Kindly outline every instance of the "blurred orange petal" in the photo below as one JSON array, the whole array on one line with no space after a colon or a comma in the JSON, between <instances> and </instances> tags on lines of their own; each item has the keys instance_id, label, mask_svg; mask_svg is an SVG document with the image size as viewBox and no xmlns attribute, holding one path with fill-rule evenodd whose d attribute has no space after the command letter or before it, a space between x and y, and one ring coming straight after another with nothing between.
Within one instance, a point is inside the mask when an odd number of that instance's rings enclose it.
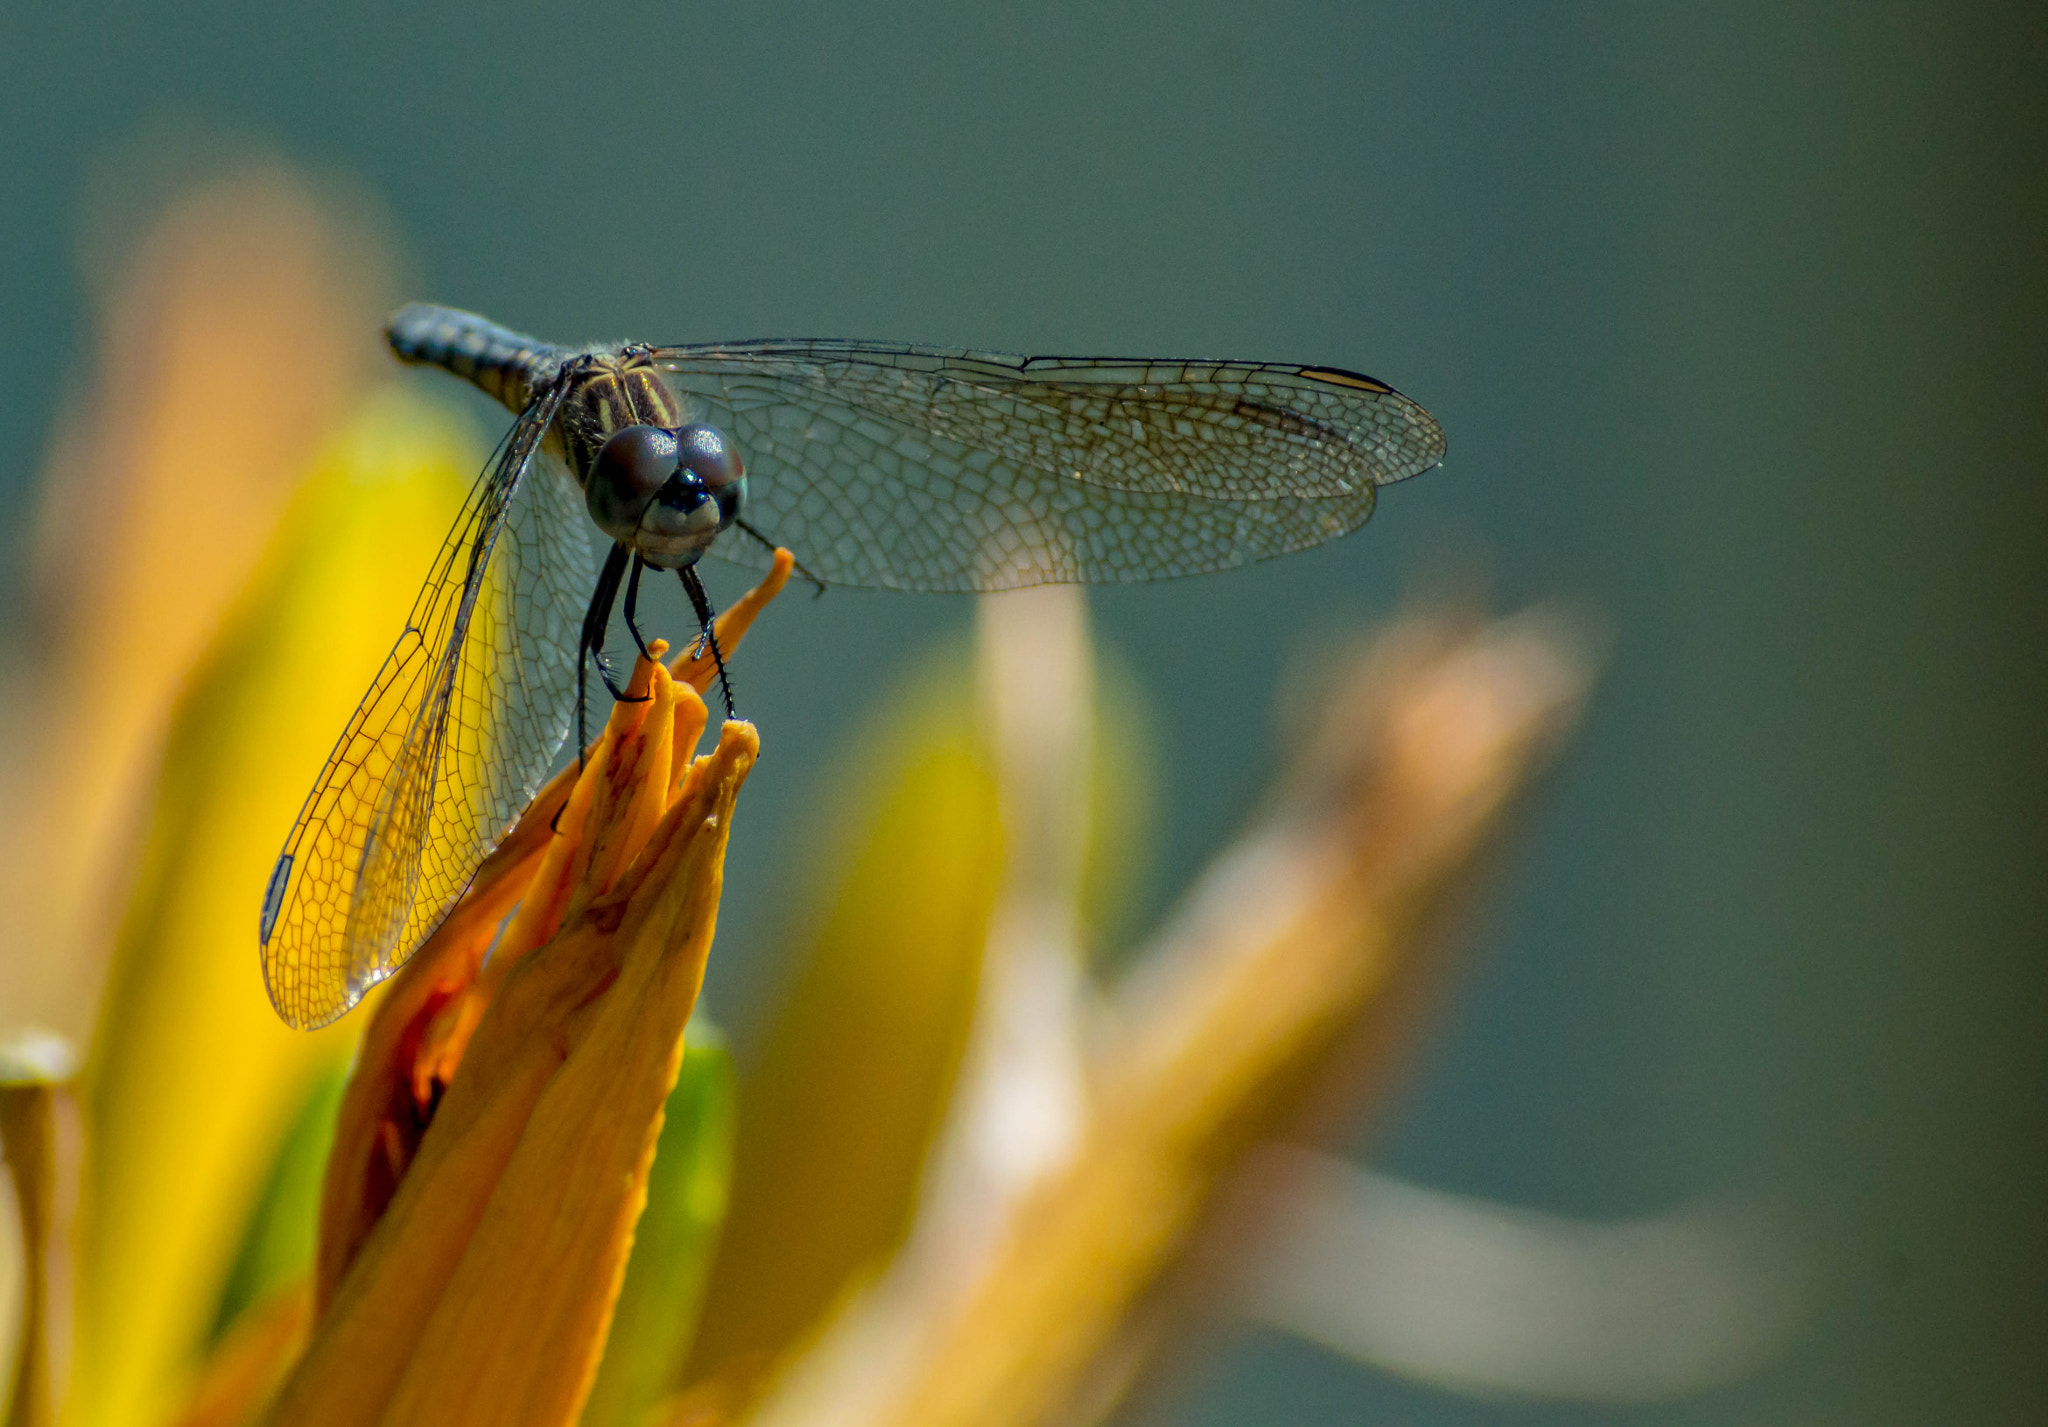
<instances>
[{"instance_id":1,"label":"blurred orange petal","mask_svg":"<svg viewBox=\"0 0 2048 1427\"><path fill-rule=\"evenodd\" d=\"M257 564L311 458L359 398L385 289L382 239L356 212L324 199L288 170L276 165L244 169L186 194L142 234L118 273L100 274L98 358L56 417L35 539L33 586L42 657L8 675L0 694L15 756L0 762L0 794L15 814L0 832L0 941L37 954L0 958L0 1004L83 1039L118 900L108 893L119 881L173 698ZM149 652L123 669L121 699L78 700L78 692L99 682L107 639Z\"/></svg>"},{"instance_id":2,"label":"blurred orange petal","mask_svg":"<svg viewBox=\"0 0 2048 1427\"><path fill-rule=\"evenodd\" d=\"M1521 792L1575 718L1592 674L1581 640L1568 623L1539 615L1473 629L1411 620L1353 664L1290 788L1204 878L1160 941L1122 982L1089 1062L1091 1104L1074 1152L1010 1202L979 1251L938 1264L908 1253L778 1374L771 1393L748 1419L758 1427L1009 1427L1106 1417L1191 1308L1187 1289L1232 1227L1241 1238L1269 1205L1245 1204L1240 1169L1265 1137L1316 1132L1335 1106L1382 1082L1447 917Z\"/></svg>"}]
</instances>

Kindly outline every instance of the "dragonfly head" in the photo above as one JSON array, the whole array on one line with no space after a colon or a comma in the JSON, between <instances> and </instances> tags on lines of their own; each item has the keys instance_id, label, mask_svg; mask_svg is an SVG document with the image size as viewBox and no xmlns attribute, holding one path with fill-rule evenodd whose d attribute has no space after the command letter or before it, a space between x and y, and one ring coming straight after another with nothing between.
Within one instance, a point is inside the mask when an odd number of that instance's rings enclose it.
<instances>
[{"instance_id":1,"label":"dragonfly head","mask_svg":"<svg viewBox=\"0 0 2048 1427\"><path fill-rule=\"evenodd\" d=\"M652 565L679 569L692 563L738 518L746 490L742 459L724 434L712 426L695 423L673 429L643 425L626 426L613 433L600 449L585 485L586 503L592 518L607 535L634 548Z\"/></svg>"}]
</instances>

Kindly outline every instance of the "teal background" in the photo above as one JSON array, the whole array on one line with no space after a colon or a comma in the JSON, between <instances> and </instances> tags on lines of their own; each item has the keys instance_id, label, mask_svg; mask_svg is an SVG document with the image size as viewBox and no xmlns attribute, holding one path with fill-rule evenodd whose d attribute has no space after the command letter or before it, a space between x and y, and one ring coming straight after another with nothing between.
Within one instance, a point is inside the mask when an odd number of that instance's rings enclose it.
<instances>
[{"instance_id":1,"label":"teal background","mask_svg":"<svg viewBox=\"0 0 2048 1427\"><path fill-rule=\"evenodd\" d=\"M1544 792L1486 907L1460 997L1367 1144L1374 1163L1419 1182L1573 1215L1643 1214L1739 1183L1782 1197L1825 1276L1820 1317L1794 1350L1753 1380L1681 1402L1620 1410L1472 1401L1381 1376L1279 1337L1238 1334L1148 1419L1164 1423L2005 1423L2048 1419L2043 813L2048 277L2048 29L2037 6L916 5L10 6L0 29L0 299L0 532L16 564L51 411L92 340L76 249L89 172L159 132L243 137L372 195L402 237L415 291L553 338L884 335L1028 351L1220 354L1345 365L1389 379L1435 410L1451 438L1445 468L1387 493L1369 530L1325 550L1224 578L1102 593L1098 628L1135 668L1160 716L1166 840L1154 908L1227 836L1269 771L1272 691L1288 659L1412 594L1484 580L1501 606L1567 595L1605 619L1612 660L1582 738ZM842 594L780 609L746 647L742 696L771 739L735 845L735 868L775 866L858 710L972 611L965 601ZM783 886L734 878L712 1000L740 1035L765 994Z\"/></svg>"}]
</instances>

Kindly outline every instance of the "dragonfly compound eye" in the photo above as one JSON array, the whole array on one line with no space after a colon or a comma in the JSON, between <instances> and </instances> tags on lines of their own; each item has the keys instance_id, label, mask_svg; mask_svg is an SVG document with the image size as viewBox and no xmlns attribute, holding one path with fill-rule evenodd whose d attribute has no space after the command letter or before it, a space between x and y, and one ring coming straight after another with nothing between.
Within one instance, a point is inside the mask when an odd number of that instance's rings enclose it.
<instances>
[{"instance_id":1,"label":"dragonfly compound eye","mask_svg":"<svg viewBox=\"0 0 2048 1427\"><path fill-rule=\"evenodd\" d=\"M738 517L745 493L745 475L743 463L735 447L721 431L710 425L694 423L677 430L681 467L698 478L703 489L714 501L719 514L719 530L727 529Z\"/></svg>"},{"instance_id":2,"label":"dragonfly compound eye","mask_svg":"<svg viewBox=\"0 0 2048 1427\"><path fill-rule=\"evenodd\" d=\"M616 430L600 448L586 484L586 505L593 519L612 539L630 541L650 503L678 473L680 449L676 433L655 426L633 425Z\"/></svg>"},{"instance_id":3,"label":"dragonfly compound eye","mask_svg":"<svg viewBox=\"0 0 2048 1427\"><path fill-rule=\"evenodd\" d=\"M725 436L713 427L692 423L673 432L677 453L673 473L641 511L631 542L650 564L678 569L693 563L739 515L746 481L740 459Z\"/></svg>"}]
</instances>

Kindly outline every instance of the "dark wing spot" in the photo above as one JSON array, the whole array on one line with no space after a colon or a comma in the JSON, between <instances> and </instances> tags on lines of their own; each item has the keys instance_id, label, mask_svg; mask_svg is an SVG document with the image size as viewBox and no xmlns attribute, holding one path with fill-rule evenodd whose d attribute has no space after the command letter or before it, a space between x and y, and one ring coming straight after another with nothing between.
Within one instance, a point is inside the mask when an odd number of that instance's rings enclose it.
<instances>
[{"instance_id":1,"label":"dark wing spot","mask_svg":"<svg viewBox=\"0 0 2048 1427\"><path fill-rule=\"evenodd\" d=\"M1328 439L1336 434L1331 429L1295 411L1263 405L1242 399L1235 401L1232 413L1245 420L1291 435Z\"/></svg>"}]
</instances>

